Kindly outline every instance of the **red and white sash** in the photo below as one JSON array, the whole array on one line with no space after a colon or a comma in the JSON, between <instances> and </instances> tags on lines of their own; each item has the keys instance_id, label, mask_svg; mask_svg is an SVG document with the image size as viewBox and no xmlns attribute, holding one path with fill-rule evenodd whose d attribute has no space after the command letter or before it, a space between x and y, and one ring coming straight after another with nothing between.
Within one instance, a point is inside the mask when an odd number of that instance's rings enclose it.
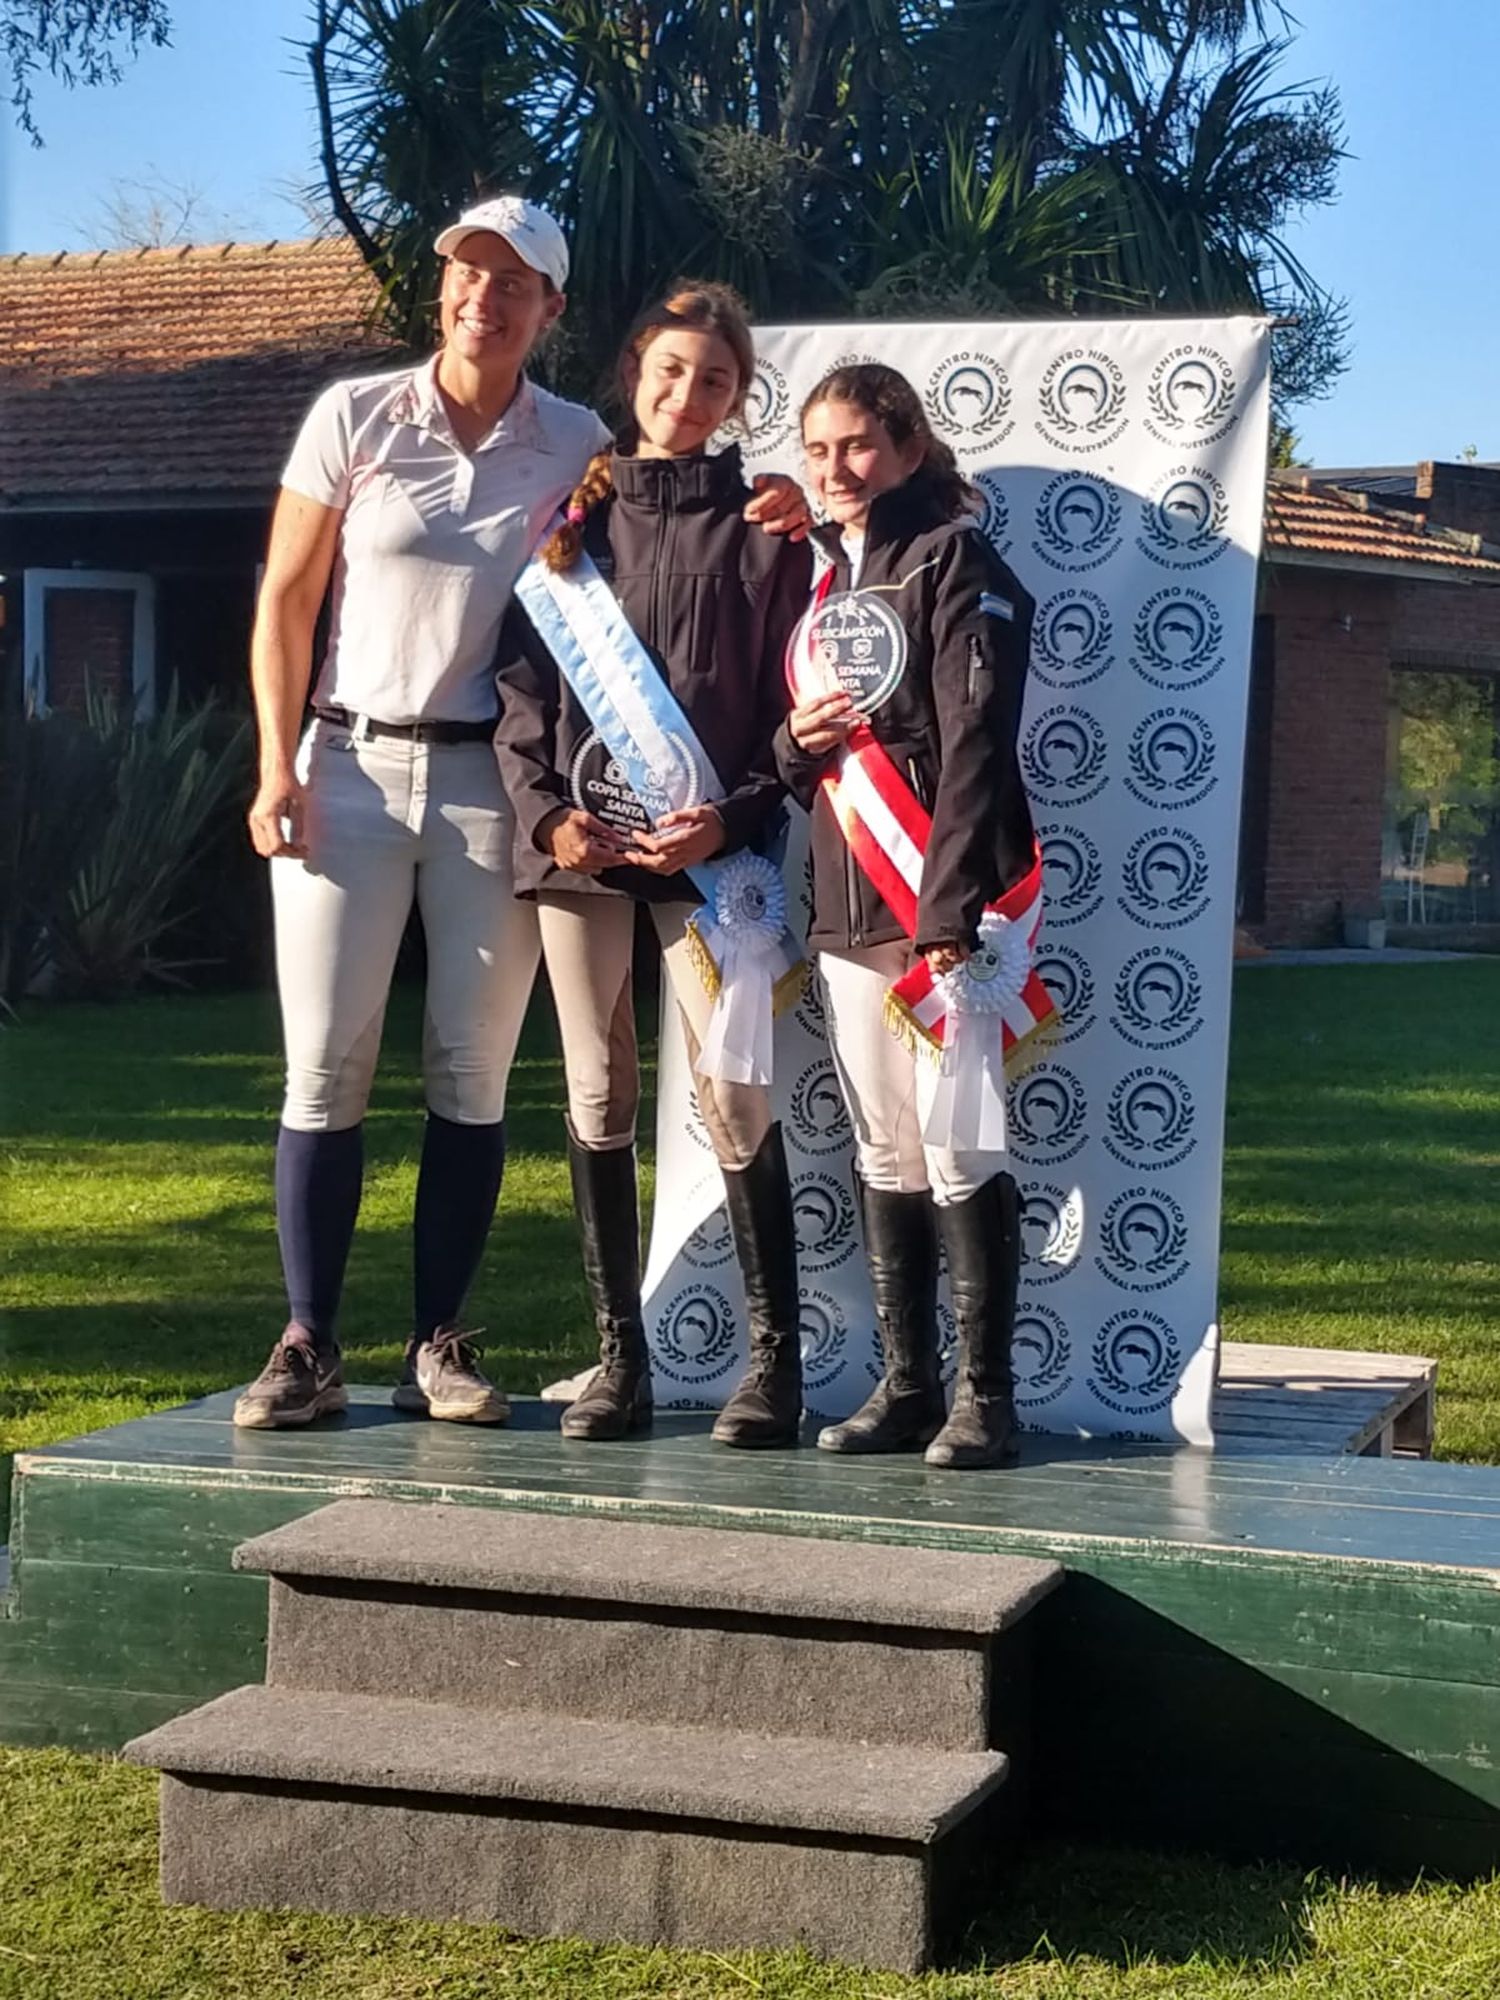
<instances>
[{"instance_id":1,"label":"red and white sash","mask_svg":"<svg viewBox=\"0 0 1500 2000\"><path fill-rule=\"evenodd\" d=\"M1054 1000L1034 968L1033 951L1043 912L1041 856L1038 849L1025 876L984 912L973 972L935 979L924 956L887 992L885 1023L912 1047L924 1046L939 1056L952 1038L953 1011L999 1016L1005 1057L1057 1015ZM821 779L821 788L854 859L914 941L925 856L931 833L932 817L863 720L852 728ZM831 590L832 570L823 573L788 649L787 674L795 701L803 702L840 688L838 674L816 645L816 620Z\"/></svg>"}]
</instances>

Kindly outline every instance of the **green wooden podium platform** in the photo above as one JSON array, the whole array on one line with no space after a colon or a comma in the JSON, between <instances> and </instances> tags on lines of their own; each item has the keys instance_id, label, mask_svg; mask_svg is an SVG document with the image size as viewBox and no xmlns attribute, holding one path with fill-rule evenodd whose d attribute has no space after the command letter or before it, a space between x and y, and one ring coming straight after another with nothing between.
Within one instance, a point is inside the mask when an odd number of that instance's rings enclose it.
<instances>
[{"instance_id":1,"label":"green wooden podium platform","mask_svg":"<svg viewBox=\"0 0 1500 2000\"><path fill-rule=\"evenodd\" d=\"M1227 1856L1286 1855L1319 1864L1467 1875L1500 1867L1500 1471L1398 1459L1234 1453L1031 1438L1020 1471L962 1476L928 1471L918 1460L848 1461L812 1450L748 1455L712 1446L706 1416L662 1416L652 1438L615 1445L573 1445L558 1437L556 1409L521 1400L510 1428L486 1432L401 1418L378 1389L356 1389L349 1416L304 1433L235 1433L229 1393L19 1457L12 1500L10 1589L0 1627L0 1741L108 1748L264 1671L266 1579L231 1571L233 1546L337 1499L364 1495L538 1511L599 1512L716 1528L1055 1557L1068 1577L1041 1613L1033 1798L1047 1829L1079 1836L1198 1846Z\"/></svg>"}]
</instances>

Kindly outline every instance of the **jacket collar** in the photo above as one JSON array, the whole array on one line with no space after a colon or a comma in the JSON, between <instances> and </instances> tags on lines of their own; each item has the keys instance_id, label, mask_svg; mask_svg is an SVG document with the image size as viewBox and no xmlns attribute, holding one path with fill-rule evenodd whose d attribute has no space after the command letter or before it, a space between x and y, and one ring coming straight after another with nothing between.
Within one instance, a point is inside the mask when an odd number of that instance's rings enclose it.
<instances>
[{"instance_id":1,"label":"jacket collar","mask_svg":"<svg viewBox=\"0 0 1500 2000\"><path fill-rule=\"evenodd\" d=\"M614 454L612 460L613 490L624 503L655 510L670 497L674 508L723 501L739 493L745 485L739 448L732 446L716 454L701 453L681 458L646 458Z\"/></svg>"},{"instance_id":2,"label":"jacket collar","mask_svg":"<svg viewBox=\"0 0 1500 2000\"><path fill-rule=\"evenodd\" d=\"M870 507L865 534L866 563L875 551L908 540L914 535L943 525L947 519L935 502L926 481L919 474L901 485L876 496ZM813 530L813 538L835 564L847 562L840 530L836 523L826 522Z\"/></svg>"}]
</instances>

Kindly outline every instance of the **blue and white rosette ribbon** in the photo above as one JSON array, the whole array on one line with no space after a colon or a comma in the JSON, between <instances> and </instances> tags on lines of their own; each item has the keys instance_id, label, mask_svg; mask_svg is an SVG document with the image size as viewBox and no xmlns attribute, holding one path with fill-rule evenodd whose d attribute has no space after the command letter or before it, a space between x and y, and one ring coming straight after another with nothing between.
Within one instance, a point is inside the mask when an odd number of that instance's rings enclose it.
<instances>
[{"instance_id":1,"label":"blue and white rosette ribbon","mask_svg":"<svg viewBox=\"0 0 1500 2000\"><path fill-rule=\"evenodd\" d=\"M944 1004L944 1029L939 1072L922 1118L922 1135L926 1144L958 1151L1003 1152L1006 1148L1004 1012L1021 994L1031 971L1031 950L1023 926L990 911L980 920L977 948L963 964L934 982Z\"/></svg>"},{"instance_id":2,"label":"blue and white rosette ribbon","mask_svg":"<svg viewBox=\"0 0 1500 2000\"><path fill-rule=\"evenodd\" d=\"M712 898L691 919L695 940L717 969L717 993L696 1066L701 1074L729 1082L768 1085L772 1079L773 1024L777 984L789 969L786 890L780 871L767 857L742 850L715 865Z\"/></svg>"}]
</instances>

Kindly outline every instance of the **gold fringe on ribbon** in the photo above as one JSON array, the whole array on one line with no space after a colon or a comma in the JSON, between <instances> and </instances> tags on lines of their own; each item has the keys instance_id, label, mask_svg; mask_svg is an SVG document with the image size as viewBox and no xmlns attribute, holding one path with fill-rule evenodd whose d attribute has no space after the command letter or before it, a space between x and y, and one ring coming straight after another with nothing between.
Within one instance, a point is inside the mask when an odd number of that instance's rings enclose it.
<instances>
[{"instance_id":1,"label":"gold fringe on ribbon","mask_svg":"<svg viewBox=\"0 0 1500 2000\"><path fill-rule=\"evenodd\" d=\"M772 996L773 1016L778 1018L800 1000L808 985L810 976L810 967L805 957L799 957L795 963L774 983Z\"/></svg>"},{"instance_id":2,"label":"gold fringe on ribbon","mask_svg":"<svg viewBox=\"0 0 1500 2000\"><path fill-rule=\"evenodd\" d=\"M942 1040L923 1024L892 987L886 990L882 1007L883 1024L903 1045L910 1054L941 1056Z\"/></svg>"},{"instance_id":3,"label":"gold fringe on ribbon","mask_svg":"<svg viewBox=\"0 0 1500 2000\"><path fill-rule=\"evenodd\" d=\"M690 918L687 922L685 932L690 960L710 998L717 1001L722 984L721 971L710 950L701 935L694 921Z\"/></svg>"}]
</instances>

